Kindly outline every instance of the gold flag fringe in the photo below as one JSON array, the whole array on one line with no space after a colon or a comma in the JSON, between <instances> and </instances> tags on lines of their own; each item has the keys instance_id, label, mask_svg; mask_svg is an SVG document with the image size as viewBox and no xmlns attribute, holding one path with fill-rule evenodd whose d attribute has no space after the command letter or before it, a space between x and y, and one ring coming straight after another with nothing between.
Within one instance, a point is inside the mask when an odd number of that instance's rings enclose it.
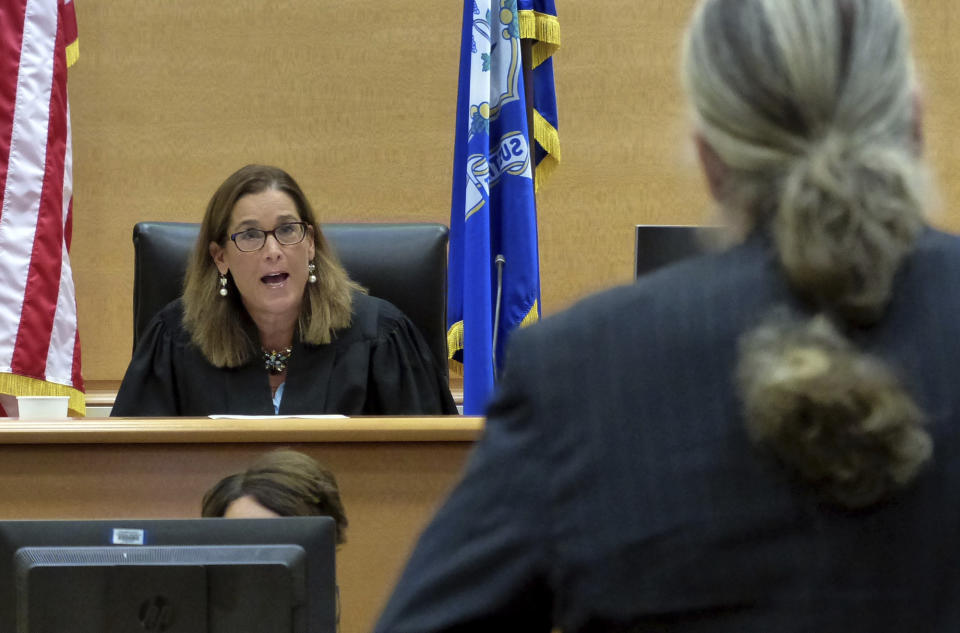
<instances>
[{"instance_id":1,"label":"gold flag fringe","mask_svg":"<svg viewBox=\"0 0 960 633\"><path fill-rule=\"evenodd\" d=\"M462 363L453 358L454 354L463 349L463 321L462 320L453 324L448 330L447 336L449 367L452 375L458 376L462 377ZM538 300L535 300L532 307L520 322L519 327L525 327L533 324L539 321L539 315Z\"/></svg>"},{"instance_id":2,"label":"gold flag fringe","mask_svg":"<svg viewBox=\"0 0 960 633\"><path fill-rule=\"evenodd\" d=\"M525 327L533 324L539 321L539 317L538 300L535 300L533 305L530 310L525 316L520 323L518 327Z\"/></svg>"},{"instance_id":3,"label":"gold flag fringe","mask_svg":"<svg viewBox=\"0 0 960 633\"><path fill-rule=\"evenodd\" d=\"M79 57L79 38L68 45L66 47L65 51L66 55L67 67L69 68L75 64Z\"/></svg>"},{"instance_id":4,"label":"gold flag fringe","mask_svg":"<svg viewBox=\"0 0 960 633\"><path fill-rule=\"evenodd\" d=\"M536 41L532 48L531 68L535 68L551 57L560 46L560 28L559 21L556 16L528 10L518 12L521 39L531 39Z\"/></svg>"},{"instance_id":5,"label":"gold flag fringe","mask_svg":"<svg viewBox=\"0 0 960 633\"><path fill-rule=\"evenodd\" d=\"M518 11L521 38L535 40L532 51L531 67L535 68L551 57L560 46L560 25L557 16L529 10ZM535 140L543 147L547 154L536 167L534 176L535 192L539 191L541 186L545 184L561 162L560 144L558 131L535 109L533 123Z\"/></svg>"},{"instance_id":6,"label":"gold flag fringe","mask_svg":"<svg viewBox=\"0 0 960 633\"><path fill-rule=\"evenodd\" d=\"M561 149L558 130L551 125L540 113L534 110L534 138L547 153L535 169L535 191L539 191L541 186L546 183L561 161Z\"/></svg>"},{"instance_id":7,"label":"gold flag fringe","mask_svg":"<svg viewBox=\"0 0 960 633\"><path fill-rule=\"evenodd\" d=\"M68 408L71 416L83 418L86 414L85 393L73 387L9 373L0 373L0 393L15 396L39 395L46 396L69 396Z\"/></svg>"},{"instance_id":8,"label":"gold flag fringe","mask_svg":"<svg viewBox=\"0 0 960 633\"><path fill-rule=\"evenodd\" d=\"M448 359L452 359L455 353L463 349L463 321L461 320L451 325L447 332Z\"/></svg>"}]
</instances>

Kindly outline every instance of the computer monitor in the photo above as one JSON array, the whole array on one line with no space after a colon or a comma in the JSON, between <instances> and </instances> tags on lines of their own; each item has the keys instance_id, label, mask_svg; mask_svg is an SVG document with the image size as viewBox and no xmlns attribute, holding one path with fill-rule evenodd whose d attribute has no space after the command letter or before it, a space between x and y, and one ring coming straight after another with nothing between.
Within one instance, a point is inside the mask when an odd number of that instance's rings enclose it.
<instances>
[{"instance_id":1,"label":"computer monitor","mask_svg":"<svg viewBox=\"0 0 960 633\"><path fill-rule=\"evenodd\" d=\"M330 516L263 519L0 521L0 633L244 633L249 632L336 633L337 605L335 574L335 525Z\"/></svg>"},{"instance_id":2,"label":"computer monitor","mask_svg":"<svg viewBox=\"0 0 960 633\"><path fill-rule=\"evenodd\" d=\"M714 250L719 246L720 231L717 227L688 225L636 225L635 246L635 278L682 259Z\"/></svg>"}]
</instances>

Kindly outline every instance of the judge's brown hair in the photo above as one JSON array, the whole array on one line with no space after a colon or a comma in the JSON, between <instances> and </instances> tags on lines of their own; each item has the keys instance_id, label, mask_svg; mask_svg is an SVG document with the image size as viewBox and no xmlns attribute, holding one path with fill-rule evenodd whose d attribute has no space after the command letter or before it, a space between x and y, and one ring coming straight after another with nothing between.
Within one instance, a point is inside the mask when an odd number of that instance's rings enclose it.
<instances>
[{"instance_id":1,"label":"judge's brown hair","mask_svg":"<svg viewBox=\"0 0 960 633\"><path fill-rule=\"evenodd\" d=\"M343 544L346 539L345 532L348 522L334 474L308 455L292 450L277 450L265 454L253 462L246 471L225 477L204 494L202 505L202 517L223 517L229 505L241 497L250 496L260 505L281 516L331 516L336 523L336 543Z\"/></svg>"},{"instance_id":2,"label":"judge's brown hair","mask_svg":"<svg viewBox=\"0 0 960 633\"><path fill-rule=\"evenodd\" d=\"M276 167L260 165L247 165L229 176L214 193L207 207L185 276L183 300L185 326L190 333L193 342L210 362L217 367L238 367L257 354L260 345L251 339L249 319L231 275L227 273L227 297L219 296L219 274L209 250L211 241L227 248L229 223L235 204L244 196L270 190L285 192L295 203L300 219L311 226L315 249L316 283L307 284L298 321L298 333L301 341L313 344L330 343L333 331L350 325L352 309L352 291L361 289L349 277L323 235L314 211L300 187L288 173Z\"/></svg>"},{"instance_id":3,"label":"judge's brown hair","mask_svg":"<svg viewBox=\"0 0 960 633\"><path fill-rule=\"evenodd\" d=\"M686 37L683 74L701 138L722 167L722 183L715 195L734 225L770 234L784 277L815 318L777 315L743 337L737 378L749 435L829 502L851 508L870 506L908 484L932 453L932 440L922 426L924 415L888 364L866 355L849 342L843 332L879 322L889 305L897 272L909 256L922 229L926 179L921 153L913 66L903 11L897 0L703 0L693 18Z\"/></svg>"}]
</instances>

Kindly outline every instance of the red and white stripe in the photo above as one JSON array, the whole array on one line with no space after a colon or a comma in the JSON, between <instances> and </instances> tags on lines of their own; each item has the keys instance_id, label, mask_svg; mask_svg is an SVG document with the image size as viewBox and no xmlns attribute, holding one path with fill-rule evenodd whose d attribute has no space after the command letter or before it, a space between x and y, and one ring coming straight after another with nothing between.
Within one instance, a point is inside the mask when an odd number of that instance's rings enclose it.
<instances>
[{"instance_id":1,"label":"red and white stripe","mask_svg":"<svg viewBox=\"0 0 960 633\"><path fill-rule=\"evenodd\" d=\"M65 50L75 36L75 24L63 24L74 17L70 0L5 0L4 12L8 14L0 27L0 190L3 194L0 209L0 372L82 389L75 293L68 251L72 232L72 155L67 94L67 64Z\"/></svg>"}]
</instances>

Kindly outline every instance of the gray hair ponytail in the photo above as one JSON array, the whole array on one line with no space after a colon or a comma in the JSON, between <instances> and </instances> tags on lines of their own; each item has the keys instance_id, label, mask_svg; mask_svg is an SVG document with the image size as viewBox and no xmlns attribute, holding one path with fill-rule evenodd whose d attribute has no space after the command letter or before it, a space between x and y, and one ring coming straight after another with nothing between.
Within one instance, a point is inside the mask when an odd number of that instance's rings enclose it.
<instances>
[{"instance_id":1,"label":"gray hair ponytail","mask_svg":"<svg viewBox=\"0 0 960 633\"><path fill-rule=\"evenodd\" d=\"M932 453L932 441L923 427L924 415L884 362L856 350L823 316L801 323L778 315L741 340L741 358L737 377L743 399L748 433L757 444L770 448L782 462L815 487L827 501L849 508L867 507L908 484Z\"/></svg>"},{"instance_id":2,"label":"gray hair ponytail","mask_svg":"<svg viewBox=\"0 0 960 633\"><path fill-rule=\"evenodd\" d=\"M700 132L726 169L720 203L737 225L770 231L785 275L796 293L842 325L868 325L879 320L889 302L896 273L911 251L923 226L925 173L917 146L914 73L903 12L897 0L702 0L687 32L682 72ZM747 335L742 345L738 378L750 435L835 503L858 507L878 500L910 479L931 451L895 448L902 441L916 447L922 413L878 358L868 362L833 329L827 337L808 333L809 324L776 322ZM845 390L836 399L855 399L859 405L847 407L821 396L822 383L805 379L771 384L764 377L792 364L790 346L763 344L771 327L782 340L810 338L829 369L830 381ZM845 492L853 463L885 466L886 475L871 475L868 491ZM878 418L884 420L883 437L894 443L882 449L877 442L844 440L870 433ZM823 422L817 445L795 441L809 420ZM780 401L785 383L793 397ZM843 477L823 476L831 469ZM905 467L901 455L914 460ZM870 379L875 370L882 378Z\"/></svg>"}]
</instances>

